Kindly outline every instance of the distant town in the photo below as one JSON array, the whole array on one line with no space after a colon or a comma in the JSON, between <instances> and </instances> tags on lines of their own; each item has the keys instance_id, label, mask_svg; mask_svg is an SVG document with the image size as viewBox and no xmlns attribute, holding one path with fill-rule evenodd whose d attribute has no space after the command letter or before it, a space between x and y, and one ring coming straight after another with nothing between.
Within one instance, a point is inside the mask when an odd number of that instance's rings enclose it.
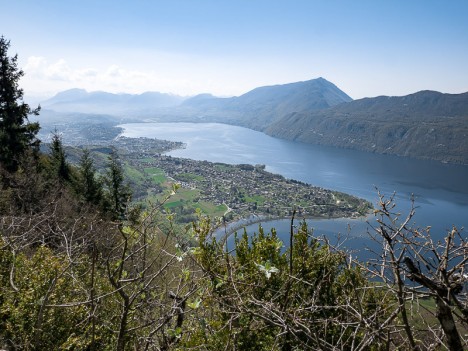
<instances>
[{"instance_id":1,"label":"distant town","mask_svg":"<svg viewBox=\"0 0 468 351\"><path fill-rule=\"evenodd\" d=\"M368 202L346 194L317 187L298 181L287 179L280 175L267 172L264 165L251 165L247 164L233 165L221 163L215 163L168 156L156 151L157 146L164 151L183 146L184 144L145 138L122 138L116 143L123 158L129 163L132 168L145 172L148 177L163 172L166 179L159 178L159 184L177 183L181 186L181 191L191 195L183 201L178 200L177 204L173 204L172 210L184 213L184 206L190 208L196 207L198 203L211 203L219 209L224 209L222 216L227 221L237 220L252 215L271 217L284 217L291 216L294 208L299 216L306 217L356 217L365 214L372 205Z\"/></svg>"},{"instance_id":2,"label":"distant town","mask_svg":"<svg viewBox=\"0 0 468 351\"><path fill-rule=\"evenodd\" d=\"M290 217L295 209L298 217L319 217L323 218L356 217L364 215L372 206L369 202L344 193L328 190L268 172L263 165L251 165L247 164L233 165L172 157L164 154L169 151L185 147L184 143L150 138L130 138L121 136L121 129L112 124L98 124L85 126L80 123L70 123L61 130L64 142L72 147L67 151L70 162L77 163L81 154L75 147L90 149L94 155L98 169L104 167L106 159L112 148L116 149L121 158L126 176L133 190L133 200L140 203L164 201L164 209L175 214L176 221L186 223L196 219L195 213L197 208L207 215L220 218L227 223L254 216L258 218L279 218ZM175 184L181 185L176 193L167 199L167 194L171 192Z\"/></svg>"}]
</instances>

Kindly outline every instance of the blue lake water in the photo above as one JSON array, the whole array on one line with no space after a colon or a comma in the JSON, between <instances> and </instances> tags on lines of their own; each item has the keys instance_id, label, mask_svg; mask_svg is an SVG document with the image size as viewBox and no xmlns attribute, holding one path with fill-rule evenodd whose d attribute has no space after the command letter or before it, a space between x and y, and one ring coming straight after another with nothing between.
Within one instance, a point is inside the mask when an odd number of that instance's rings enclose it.
<instances>
[{"instance_id":1,"label":"blue lake water","mask_svg":"<svg viewBox=\"0 0 468 351\"><path fill-rule=\"evenodd\" d=\"M417 211L414 220L415 224L423 227L431 225L433 237L441 237L454 225L460 228L468 224L468 166L443 164L435 161L420 160L344 149L293 142L274 138L259 132L240 127L215 123L134 123L121 125L124 129L123 135L129 137L150 137L186 143L186 148L169 152L171 156L233 164L245 163L266 165L268 171L281 174L286 177L330 189L341 191L361 197L374 203L378 200L376 188L385 194L390 195L395 191L399 212L406 214L411 205L411 195L414 194ZM350 246L358 247L368 242L365 220L340 219L342 220L331 220L309 221L317 234L349 233L355 243ZM262 224L267 229L273 226L281 233L289 233L289 220ZM258 224L247 227L249 231L257 230Z\"/></svg>"}]
</instances>

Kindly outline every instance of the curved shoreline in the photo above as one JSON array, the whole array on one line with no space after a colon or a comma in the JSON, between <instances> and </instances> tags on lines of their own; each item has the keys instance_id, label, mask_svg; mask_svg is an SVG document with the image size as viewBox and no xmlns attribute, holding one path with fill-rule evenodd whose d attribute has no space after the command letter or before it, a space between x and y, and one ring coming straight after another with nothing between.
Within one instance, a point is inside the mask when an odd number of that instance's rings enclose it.
<instances>
[{"instance_id":1,"label":"curved shoreline","mask_svg":"<svg viewBox=\"0 0 468 351\"><path fill-rule=\"evenodd\" d=\"M242 218L233 222L218 226L213 229L213 235L223 241L227 240L231 235L235 233L239 230L248 226L258 223L268 222L282 220L291 220L291 217L279 216L275 216L257 215L253 214L246 218ZM345 219L349 219L356 220L360 218L366 218L372 213L370 209L366 214L359 217L355 217L331 216L307 216L295 217L295 220L328 220Z\"/></svg>"}]
</instances>

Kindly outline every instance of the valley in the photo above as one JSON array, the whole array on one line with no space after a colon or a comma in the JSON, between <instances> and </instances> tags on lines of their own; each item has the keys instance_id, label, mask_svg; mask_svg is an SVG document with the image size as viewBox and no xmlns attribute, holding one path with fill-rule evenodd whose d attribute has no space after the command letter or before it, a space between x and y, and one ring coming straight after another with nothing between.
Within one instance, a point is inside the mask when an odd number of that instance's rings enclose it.
<instances>
[{"instance_id":1,"label":"valley","mask_svg":"<svg viewBox=\"0 0 468 351\"><path fill-rule=\"evenodd\" d=\"M65 350L144 351L293 351L468 350L468 90L467 1L392 2L294 1L40 1L6 1L0 12L0 294L0 351Z\"/></svg>"},{"instance_id":2,"label":"valley","mask_svg":"<svg viewBox=\"0 0 468 351\"><path fill-rule=\"evenodd\" d=\"M220 98L206 93L191 97L181 97L157 93L146 93L137 95L90 92L74 89L60 93L43 103L47 120L65 118L85 121L92 124L103 123L115 125L132 122L169 122L222 123L250 128L279 138L312 144L327 145L375 153L434 160L445 163L468 164L468 94L445 94L433 91L422 91L404 96L381 96L354 100L332 83L323 78L280 85L259 87L239 96Z\"/></svg>"},{"instance_id":3,"label":"valley","mask_svg":"<svg viewBox=\"0 0 468 351\"><path fill-rule=\"evenodd\" d=\"M237 202L239 197L233 197L234 189L253 193L254 187L243 188L234 181L234 185L229 184L213 165L204 170L202 163L194 164L189 160L179 160L176 169L174 159L206 160L215 163L266 165L268 170L294 180L347 193L371 201L375 199L374 186L387 192L397 191L404 209L408 208L412 192L416 194L416 201L424 203L423 209L418 211L422 223L433 222L438 211L447 212L444 217L462 225L466 191L462 185L466 169L447 170L431 161L443 164L464 164L468 163L467 94L442 94L437 92L425 91L401 97L381 97L353 100L334 85L322 78L309 81L258 88L238 97L220 98L207 94L181 99L166 96L161 100L146 99L145 111L133 109L137 104L129 103L126 109L114 115L101 115L99 110L93 111L103 94L74 91L59 94L45 103L39 119L42 127L41 139L47 141L47 133L57 128L68 144L88 147L112 145L127 152L126 166L137 198L157 199L162 188L171 189L171 182L147 182L149 169L170 170L173 182L181 182L187 185L169 207L177 211L182 222L191 220L196 207L204 207L205 213L233 220L255 213L272 217L289 213L283 206L260 198L240 197L244 202ZM167 152L172 158L138 157L139 149L130 150L125 140L117 137L122 133L121 123L135 123L140 126L130 137L137 138L144 136L150 139L171 139L173 144L155 145L151 148L152 156ZM101 106L108 106L110 111L116 111L123 102L141 101L151 95L137 96L106 94ZM181 127L182 123L195 122L201 128L189 127L197 132L191 137L188 150L183 149L187 141L174 130ZM213 173L225 181L218 184L217 195L207 190L210 177L202 176L198 172ZM325 152L326 158L312 145L339 147ZM317 177L323 167L334 176L330 180ZM330 209L313 212L303 211L307 216L331 214ZM281 139L273 142L255 129ZM205 146L193 148L199 138L206 139ZM213 122L223 123L220 136L210 129L222 126ZM338 174L332 162L343 165ZM377 156L383 154L405 157L389 158ZM154 121L163 131L159 134L154 128ZM359 150L365 153L348 153L347 149ZM440 230L444 233L446 223L440 222ZM162 126L176 123L173 128L167 129ZM248 128L234 132L238 126L244 126ZM456 205L450 210L445 201ZM236 175L239 170L233 167L231 174ZM102 164L106 163L104 154L100 158ZM304 155L292 162L296 155ZM186 174L177 179L179 172ZM306 205L299 200L295 204ZM278 156L282 161L276 162Z\"/></svg>"},{"instance_id":4,"label":"valley","mask_svg":"<svg viewBox=\"0 0 468 351\"><path fill-rule=\"evenodd\" d=\"M123 163L125 175L133 191L134 202L145 207L149 204L161 204L166 211L174 213L176 223L188 223L196 220L196 209L213 218L220 216L225 224L254 215L264 220L290 217L295 209L301 218L323 218L356 217L365 215L372 207L369 202L341 192L328 190L265 171L265 165L254 166L247 164L232 165L218 162L198 161L168 156L161 153L183 147L183 143L147 138L134 138L120 137L110 142L108 146L90 145L86 146L92 153L99 168L104 167L111 146L116 149ZM75 147L68 147L67 152L71 162L77 163L82 152ZM169 195L176 189L175 194Z\"/></svg>"}]
</instances>

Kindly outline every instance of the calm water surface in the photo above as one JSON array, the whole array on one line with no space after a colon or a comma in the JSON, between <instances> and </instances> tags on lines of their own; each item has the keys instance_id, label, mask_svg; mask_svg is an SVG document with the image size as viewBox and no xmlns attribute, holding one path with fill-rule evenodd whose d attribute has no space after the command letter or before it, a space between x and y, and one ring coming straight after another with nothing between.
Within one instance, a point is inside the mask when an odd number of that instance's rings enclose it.
<instances>
[{"instance_id":1,"label":"calm water surface","mask_svg":"<svg viewBox=\"0 0 468 351\"><path fill-rule=\"evenodd\" d=\"M421 226L431 225L433 236L441 237L453 224L460 228L468 224L468 166L442 164L438 162L412 159L294 142L278 139L246 128L214 123L135 123L121 125L124 129L123 135L129 137L150 137L186 143L187 148L169 152L171 156L235 164L243 163L256 164L265 164L268 171L281 174L286 177L306 182L315 185L356 195L375 203L377 199L376 188L389 195L396 191L398 209L404 214L411 205L410 197L414 193L417 212L414 222ZM315 228L316 234L348 233L351 227L352 247L364 245L367 241L365 220L342 220L329 220L311 221L311 226ZM264 228L275 227L282 233L289 230L289 220L263 224ZM247 230L256 230L259 225L252 225Z\"/></svg>"}]
</instances>

